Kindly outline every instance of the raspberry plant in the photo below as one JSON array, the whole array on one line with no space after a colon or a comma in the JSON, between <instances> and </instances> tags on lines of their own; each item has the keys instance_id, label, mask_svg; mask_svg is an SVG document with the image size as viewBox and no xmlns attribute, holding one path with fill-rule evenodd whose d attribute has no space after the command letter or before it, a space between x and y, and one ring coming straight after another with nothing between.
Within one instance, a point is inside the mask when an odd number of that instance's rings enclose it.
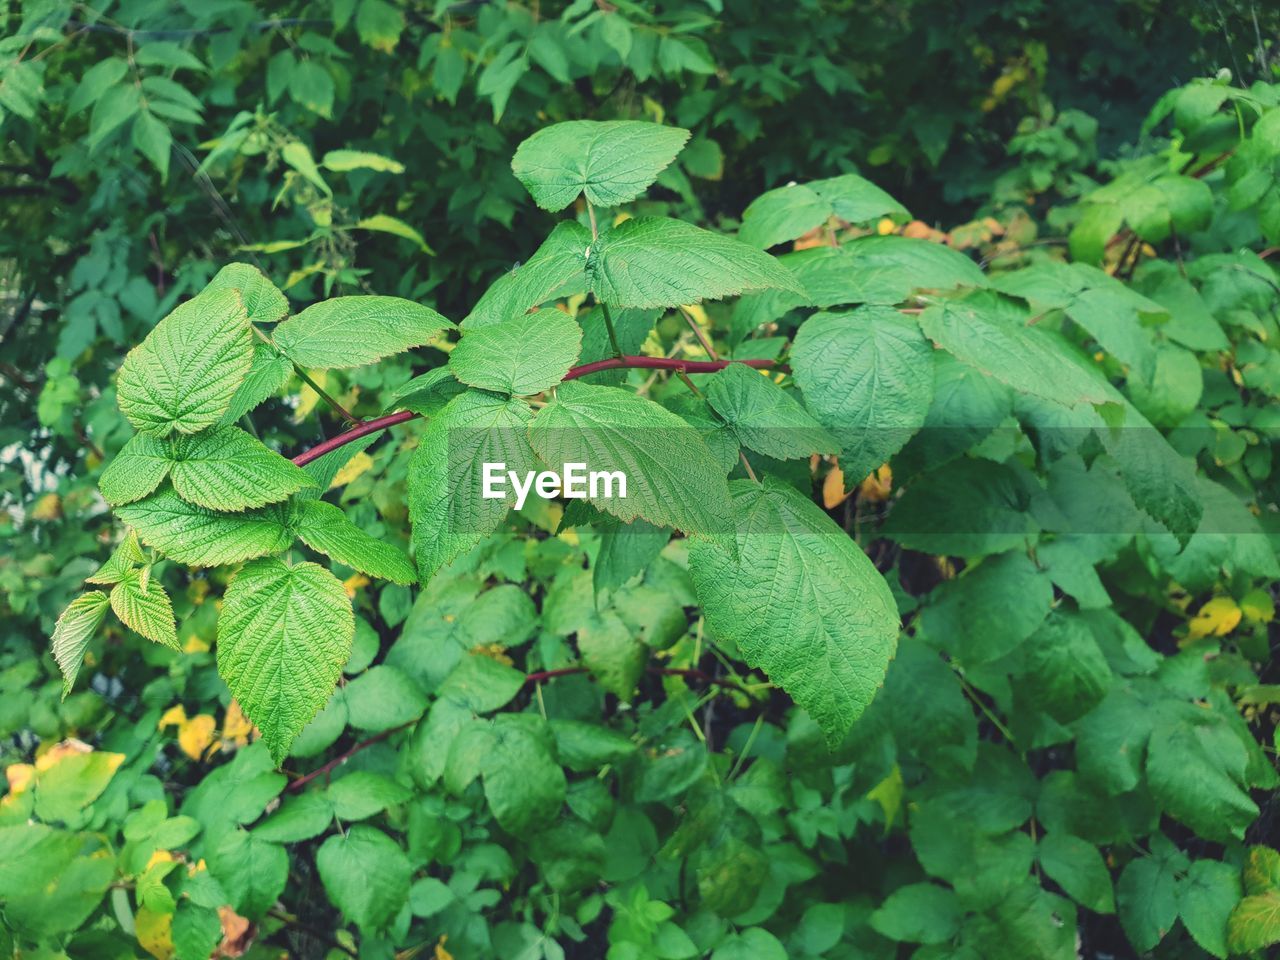
<instances>
[{"instance_id":1,"label":"raspberry plant","mask_svg":"<svg viewBox=\"0 0 1280 960\"><path fill-rule=\"evenodd\" d=\"M370 957L435 946L437 956L780 957L1076 957L1086 916L1117 919L1124 950L1168 956L1254 954L1280 941L1280 864L1257 803L1280 784L1264 738L1271 726L1272 519L1277 279L1267 259L1280 241L1280 97L1275 86L1233 87L1226 76L1173 90L1150 116L1169 136L1065 211L1069 249L996 250L986 269L952 246L905 234L906 208L855 173L777 188L747 206L735 237L661 215L627 213L685 146L686 131L639 120L550 125L519 145L511 169L544 211L572 210L524 264L497 279L458 324L412 299L340 295L298 311L255 267L234 263L160 322L120 365L115 398L134 431L98 482L121 524L118 547L57 621L52 650L72 690L108 614L161 647L186 647L168 589L190 567L226 586L216 617L216 672L261 739L203 778L172 816L135 741L78 756L80 787L69 794L51 765L6 797L0 849L33 870L59 863L60 916L15 883L0 879L0 901L20 943L74 943L114 880L113 913L94 924L107 943L126 923L151 953L207 958L224 934L219 907L261 924L298 919L277 907L290 875L289 845L312 844L319 883ZM576 462L629 477L629 496L511 506L480 495L479 466L488 461L522 472ZM348 426L288 460L257 437L253 414L296 375ZM380 417L357 421L320 378L410 353L421 372L393 390ZM373 516L344 469L358 457L388 477ZM120 851L94 847L104 809L129 810ZM344 752L301 772L350 728L362 733ZM376 609L356 606L368 577L387 581ZM711 713L716 703L736 719L719 744ZM686 324L678 353L662 348Z\"/></svg>"}]
</instances>

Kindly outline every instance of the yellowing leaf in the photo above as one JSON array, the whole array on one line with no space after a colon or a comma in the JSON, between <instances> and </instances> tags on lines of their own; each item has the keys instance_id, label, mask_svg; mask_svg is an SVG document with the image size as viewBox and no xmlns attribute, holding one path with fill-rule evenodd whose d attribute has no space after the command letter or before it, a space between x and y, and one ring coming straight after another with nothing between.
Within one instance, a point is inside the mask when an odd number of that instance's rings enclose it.
<instances>
[{"instance_id":1,"label":"yellowing leaf","mask_svg":"<svg viewBox=\"0 0 1280 960\"><path fill-rule=\"evenodd\" d=\"M9 784L9 791L10 795L16 795L26 790L34 778L36 771L34 765L19 763L13 764L6 768L6 778Z\"/></svg>"},{"instance_id":2,"label":"yellowing leaf","mask_svg":"<svg viewBox=\"0 0 1280 960\"><path fill-rule=\"evenodd\" d=\"M134 913L135 933L140 946L158 960L172 960L175 950L172 938L172 923L173 915L169 913L160 913L143 906Z\"/></svg>"},{"instance_id":3,"label":"yellowing leaf","mask_svg":"<svg viewBox=\"0 0 1280 960\"><path fill-rule=\"evenodd\" d=\"M895 822L902 808L904 793L904 782L899 767L895 764L890 774L867 794L867 798L877 802L881 807L885 816L885 833L887 834Z\"/></svg>"},{"instance_id":4,"label":"yellowing leaf","mask_svg":"<svg viewBox=\"0 0 1280 960\"><path fill-rule=\"evenodd\" d=\"M222 740L239 746L246 746L250 738L255 733L255 728L244 713L237 701L233 699L226 710L222 726Z\"/></svg>"},{"instance_id":5,"label":"yellowing leaf","mask_svg":"<svg viewBox=\"0 0 1280 960\"><path fill-rule=\"evenodd\" d=\"M343 582L344 590L349 598L354 599L357 591L371 583L370 578L362 573L356 573Z\"/></svg>"},{"instance_id":6,"label":"yellowing leaf","mask_svg":"<svg viewBox=\"0 0 1280 960\"><path fill-rule=\"evenodd\" d=\"M61 516L61 499L57 494L49 493L40 497L33 506L30 513L31 519L39 521L49 521L57 519Z\"/></svg>"},{"instance_id":7,"label":"yellowing leaf","mask_svg":"<svg viewBox=\"0 0 1280 960\"><path fill-rule=\"evenodd\" d=\"M158 721L157 728L162 730L171 725L181 725L187 722L187 717L185 709L180 703L173 706L164 712Z\"/></svg>"},{"instance_id":8,"label":"yellowing leaf","mask_svg":"<svg viewBox=\"0 0 1280 960\"><path fill-rule=\"evenodd\" d=\"M438 942L435 946L434 951L434 960L454 960L453 955L445 949L444 945L447 941L448 935L441 935Z\"/></svg>"},{"instance_id":9,"label":"yellowing leaf","mask_svg":"<svg viewBox=\"0 0 1280 960\"><path fill-rule=\"evenodd\" d=\"M1216 597L1205 603L1193 618L1188 621L1188 638L1193 640L1209 636L1225 636L1238 625L1242 617L1242 611L1231 597Z\"/></svg>"},{"instance_id":10,"label":"yellowing leaf","mask_svg":"<svg viewBox=\"0 0 1280 960\"><path fill-rule=\"evenodd\" d=\"M50 745L38 753L35 763L35 769L39 772L47 771L68 757L92 753L94 749L89 745L75 738L69 738L63 741ZM119 767L119 762L123 760L123 755L112 755L120 757L114 767Z\"/></svg>"},{"instance_id":11,"label":"yellowing leaf","mask_svg":"<svg viewBox=\"0 0 1280 960\"><path fill-rule=\"evenodd\" d=\"M192 633L186 640L183 645L183 651L187 653L198 653L210 651L211 645L207 640Z\"/></svg>"},{"instance_id":12,"label":"yellowing leaf","mask_svg":"<svg viewBox=\"0 0 1280 960\"><path fill-rule=\"evenodd\" d=\"M212 715L204 714L199 714L180 726L178 734L178 743L183 752L188 756L194 759L200 759L214 740L214 732L216 728L216 721Z\"/></svg>"},{"instance_id":13,"label":"yellowing leaf","mask_svg":"<svg viewBox=\"0 0 1280 960\"><path fill-rule=\"evenodd\" d=\"M165 850L155 850L152 854L147 863L145 869L149 869L157 863L168 862L176 862L176 859L171 851Z\"/></svg>"},{"instance_id":14,"label":"yellowing leaf","mask_svg":"<svg viewBox=\"0 0 1280 960\"><path fill-rule=\"evenodd\" d=\"M330 484L329 489L334 489L350 483L373 466L373 458L363 451L354 455L343 467L338 470Z\"/></svg>"},{"instance_id":15,"label":"yellowing leaf","mask_svg":"<svg viewBox=\"0 0 1280 960\"><path fill-rule=\"evenodd\" d=\"M841 504L848 496L844 489L844 475L838 464L833 466L824 479L822 491L824 507L829 510Z\"/></svg>"},{"instance_id":16,"label":"yellowing leaf","mask_svg":"<svg viewBox=\"0 0 1280 960\"><path fill-rule=\"evenodd\" d=\"M1244 618L1255 623L1269 623L1274 618L1275 610L1273 601L1269 593L1263 589L1255 589L1247 593L1240 602L1241 610Z\"/></svg>"},{"instance_id":17,"label":"yellowing leaf","mask_svg":"<svg viewBox=\"0 0 1280 960\"><path fill-rule=\"evenodd\" d=\"M300 391L299 401L294 413L293 419L295 423L300 423L306 419L316 407L320 399L319 394L309 385L304 383ZM326 387L326 375L324 371L316 371L311 374L312 378L322 389Z\"/></svg>"},{"instance_id":18,"label":"yellowing leaf","mask_svg":"<svg viewBox=\"0 0 1280 960\"><path fill-rule=\"evenodd\" d=\"M859 498L868 502L882 502L888 499L892 490L892 471L888 463L884 464L862 481L859 487Z\"/></svg>"}]
</instances>

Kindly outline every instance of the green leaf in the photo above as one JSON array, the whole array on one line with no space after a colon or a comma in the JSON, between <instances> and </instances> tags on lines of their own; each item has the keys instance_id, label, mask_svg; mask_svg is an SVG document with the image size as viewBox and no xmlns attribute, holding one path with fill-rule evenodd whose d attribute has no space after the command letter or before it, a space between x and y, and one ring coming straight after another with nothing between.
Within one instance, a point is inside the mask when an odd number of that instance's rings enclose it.
<instances>
[{"instance_id":1,"label":"green leaf","mask_svg":"<svg viewBox=\"0 0 1280 960\"><path fill-rule=\"evenodd\" d=\"M289 744L328 700L350 655L355 617L341 582L316 564L302 563L290 566L275 557L250 562L237 574L226 594L218 625L217 657L218 670L250 720L259 728L277 764L287 756Z\"/></svg>"},{"instance_id":2,"label":"green leaf","mask_svg":"<svg viewBox=\"0 0 1280 960\"><path fill-rule=\"evenodd\" d=\"M330 836L316 853L316 865L326 892L331 900L348 920L367 930L374 930L387 926L408 899L412 869L404 851L385 833L364 824L355 824L343 835Z\"/></svg>"},{"instance_id":3,"label":"green leaf","mask_svg":"<svg viewBox=\"0 0 1280 960\"><path fill-rule=\"evenodd\" d=\"M421 716L426 710L427 702L417 684L407 675L394 667L383 664L371 668L350 682L343 690L351 726L361 730L379 732L401 726Z\"/></svg>"},{"instance_id":4,"label":"green leaf","mask_svg":"<svg viewBox=\"0 0 1280 960\"><path fill-rule=\"evenodd\" d=\"M121 449L116 458L108 465L99 478L99 489L106 501L115 507L138 500L152 493L168 475L172 462L169 456L168 445L163 441L143 433L139 433L130 438Z\"/></svg>"},{"instance_id":5,"label":"green leaf","mask_svg":"<svg viewBox=\"0 0 1280 960\"><path fill-rule=\"evenodd\" d=\"M586 266L589 249L592 242L590 230L574 221L567 221L559 223L527 262L501 277L488 289L460 326L466 330L509 320L560 295L587 292Z\"/></svg>"},{"instance_id":6,"label":"green leaf","mask_svg":"<svg viewBox=\"0 0 1280 960\"><path fill-rule=\"evenodd\" d=\"M140 95L134 84L122 82L111 87L96 100L90 119L89 131L85 144L91 154L114 133L137 114L140 108Z\"/></svg>"},{"instance_id":7,"label":"green leaf","mask_svg":"<svg viewBox=\"0 0 1280 960\"><path fill-rule=\"evenodd\" d=\"M1038 568L1023 551L1014 551L989 558L967 569L962 576L945 582L933 591L928 605L921 611L920 622L926 637L936 645L970 663L983 663L998 659L1013 650L1035 631L1046 618L1053 603L1053 589L1050 577Z\"/></svg>"},{"instance_id":8,"label":"green leaf","mask_svg":"<svg viewBox=\"0 0 1280 960\"><path fill-rule=\"evenodd\" d=\"M156 577L149 577L144 585L141 575L134 571L114 587L110 595L111 607L123 623L146 638L176 650L179 649L176 631L176 624L170 599Z\"/></svg>"},{"instance_id":9,"label":"green leaf","mask_svg":"<svg viewBox=\"0 0 1280 960\"><path fill-rule=\"evenodd\" d=\"M787 960L789 955L783 945L772 933L761 927L750 927L729 935L717 946L711 956L711 960Z\"/></svg>"},{"instance_id":10,"label":"green leaf","mask_svg":"<svg viewBox=\"0 0 1280 960\"><path fill-rule=\"evenodd\" d=\"M332 821L334 813L333 807L323 792L313 790L286 798L276 810L253 828L252 834L260 839L274 843L295 843L318 836L327 830Z\"/></svg>"},{"instance_id":11,"label":"green leaf","mask_svg":"<svg viewBox=\"0 0 1280 960\"><path fill-rule=\"evenodd\" d=\"M438 333L454 325L432 309L409 300L384 296L349 296L331 299L314 305L280 324L273 333L274 343L295 363L306 368L333 369L361 366L427 343Z\"/></svg>"},{"instance_id":12,"label":"green leaf","mask_svg":"<svg viewBox=\"0 0 1280 960\"><path fill-rule=\"evenodd\" d=\"M635 635L633 631L611 610L590 617L577 631L577 642L583 664L604 689L625 702L631 702L648 656L648 649Z\"/></svg>"},{"instance_id":13,"label":"green leaf","mask_svg":"<svg viewBox=\"0 0 1280 960\"><path fill-rule=\"evenodd\" d=\"M736 554L711 538L691 541L690 570L710 630L735 642L749 666L761 668L811 714L832 745L839 743L874 697L883 680L897 643L899 621L896 604L886 582L860 548L812 503L784 483L767 477L762 485L747 480L731 483L736 526Z\"/></svg>"},{"instance_id":14,"label":"green leaf","mask_svg":"<svg viewBox=\"0 0 1280 960\"><path fill-rule=\"evenodd\" d=\"M918 317L923 332L939 346L959 359L1017 390L1070 406L1105 403L1114 399L1112 393L1077 367L1072 355L1073 347L1056 334L1027 323L1030 318L1024 310L1011 308L1010 303L988 293L929 307Z\"/></svg>"},{"instance_id":15,"label":"green leaf","mask_svg":"<svg viewBox=\"0 0 1280 960\"><path fill-rule=\"evenodd\" d=\"M1151 708L1126 688L1114 688L1103 701L1082 717L1077 726L1076 760L1080 773L1106 793L1114 795L1131 791L1138 785L1153 722Z\"/></svg>"},{"instance_id":16,"label":"green leaf","mask_svg":"<svg viewBox=\"0 0 1280 960\"><path fill-rule=\"evenodd\" d=\"M542 210L556 211L565 208L584 192L588 203L603 207L617 206L638 198L680 152L690 135L688 130L640 121L595 121L581 120L554 124L535 133L520 144L512 160L512 170Z\"/></svg>"},{"instance_id":17,"label":"green leaf","mask_svg":"<svg viewBox=\"0 0 1280 960\"><path fill-rule=\"evenodd\" d=\"M770 377L743 364L731 364L711 378L706 390L707 400L720 416L730 425L742 446L777 459L806 458L814 453L838 453L840 445L799 403Z\"/></svg>"},{"instance_id":18,"label":"green leaf","mask_svg":"<svg viewBox=\"0 0 1280 960\"><path fill-rule=\"evenodd\" d=\"M639 517L659 525L697 533L729 530L727 489L724 475L695 429L656 403L624 389L570 382L558 386L555 399L538 413L529 429L529 441L541 459L557 471L566 463L585 463L587 471L622 472L628 481L626 498L599 496L590 500L596 507L627 522Z\"/></svg>"},{"instance_id":19,"label":"green leaf","mask_svg":"<svg viewBox=\"0 0 1280 960\"><path fill-rule=\"evenodd\" d=\"M1125 403L1123 407L1123 423L1100 430L1102 443L1116 462L1125 485L1136 506L1165 526L1184 547L1198 527L1204 514L1204 504L1195 471L1194 461L1178 453L1164 436L1133 407Z\"/></svg>"},{"instance_id":20,"label":"green leaf","mask_svg":"<svg viewBox=\"0 0 1280 960\"><path fill-rule=\"evenodd\" d=\"M158 171L162 182L166 182L169 169L173 138L168 126L151 112L147 110L141 110L135 119L131 133L132 142L142 155L147 158Z\"/></svg>"},{"instance_id":21,"label":"green leaf","mask_svg":"<svg viewBox=\"0 0 1280 960\"><path fill-rule=\"evenodd\" d=\"M545 720L529 715L500 714L493 721L490 744L480 761L486 799L495 817L504 830L516 836L522 836L553 821L559 813L566 797L566 781L563 771L552 755L549 732Z\"/></svg>"},{"instance_id":22,"label":"green leaf","mask_svg":"<svg viewBox=\"0 0 1280 960\"><path fill-rule=\"evenodd\" d=\"M292 519L288 504L277 504L232 515L220 513L186 502L172 489L167 487L144 499L116 509L116 514L124 522L134 527L142 541L175 561L197 567L217 566L239 562L286 549L293 540Z\"/></svg>"},{"instance_id":23,"label":"green leaf","mask_svg":"<svg viewBox=\"0 0 1280 960\"><path fill-rule=\"evenodd\" d=\"M488 713L501 708L513 699L525 685L525 674L489 656L479 653L471 653L464 656L437 691L438 697L444 697L476 713Z\"/></svg>"},{"instance_id":24,"label":"green leaf","mask_svg":"<svg viewBox=\"0 0 1280 960\"><path fill-rule=\"evenodd\" d=\"M1179 915L1195 942L1207 952L1221 960L1228 956L1228 924L1233 911L1241 901L1242 893L1239 869L1231 864L1213 860L1198 860L1193 862L1185 877L1179 882L1177 892Z\"/></svg>"},{"instance_id":25,"label":"green leaf","mask_svg":"<svg viewBox=\"0 0 1280 960\"><path fill-rule=\"evenodd\" d=\"M347 518L344 512L338 507L320 500L309 500L302 506L297 534L307 545L341 563L367 574L401 584L413 584L417 578L413 566L401 551L392 544L371 536Z\"/></svg>"},{"instance_id":26,"label":"green leaf","mask_svg":"<svg viewBox=\"0 0 1280 960\"><path fill-rule=\"evenodd\" d=\"M304 487L313 486L313 481L306 472L237 427L221 425L191 437L174 438L169 455L172 461L171 480L174 489L185 501L214 510L239 511L283 500Z\"/></svg>"},{"instance_id":27,"label":"green leaf","mask_svg":"<svg viewBox=\"0 0 1280 960\"><path fill-rule=\"evenodd\" d=\"M104 618L109 602L107 592L93 591L77 596L60 615L52 635L52 653L64 676L64 697L74 685L89 642Z\"/></svg>"},{"instance_id":28,"label":"green leaf","mask_svg":"<svg viewBox=\"0 0 1280 960\"><path fill-rule=\"evenodd\" d=\"M1087 621L1082 618L1059 610L1052 613L1023 644L1025 656L1025 690L1033 703L1060 722L1068 723L1081 717L1102 700L1112 683L1113 675Z\"/></svg>"},{"instance_id":29,"label":"green leaf","mask_svg":"<svg viewBox=\"0 0 1280 960\"><path fill-rule=\"evenodd\" d=\"M440 569L497 529L507 515L508 501L483 498L481 463L501 463L522 474L537 467L527 434L531 414L526 404L472 390L455 398L428 424L410 466L408 503L415 557L421 579L426 582Z\"/></svg>"},{"instance_id":30,"label":"green leaf","mask_svg":"<svg viewBox=\"0 0 1280 960\"><path fill-rule=\"evenodd\" d=\"M1116 892L1118 911L1121 924L1131 944L1140 952L1146 952L1155 947L1171 930L1178 917L1177 883L1174 865L1167 859L1143 856L1132 860L1121 873Z\"/></svg>"},{"instance_id":31,"label":"green leaf","mask_svg":"<svg viewBox=\"0 0 1280 960\"><path fill-rule=\"evenodd\" d=\"M251 322L256 323L274 323L283 319L289 312L289 304L283 293L257 267L243 263L232 263L222 268L206 286L205 291L234 289L239 291Z\"/></svg>"},{"instance_id":32,"label":"green leaf","mask_svg":"<svg viewBox=\"0 0 1280 960\"><path fill-rule=\"evenodd\" d=\"M613 307L671 307L735 295L745 291L775 288L806 295L798 280L774 258L727 235L714 233L674 219L655 217L631 218L598 238L590 249L587 270L596 299Z\"/></svg>"},{"instance_id":33,"label":"green leaf","mask_svg":"<svg viewBox=\"0 0 1280 960\"><path fill-rule=\"evenodd\" d=\"M923 882L900 887L867 919L875 931L892 940L928 944L943 943L953 938L959 929L962 912L953 891L933 883Z\"/></svg>"},{"instance_id":34,"label":"green leaf","mask_svg":"<svg viewBox=\"0 0 1280 960\"><path fill-rule=\"evenodd\" d=\"M210 873L217 879L230 898L232 908L251 918L260 918L268 911L284 891L288 878L289 858L284 848L257 835L240 829L227 832L212 851L209 862Z\"/></svg>"},{"instance_id":35,"label":"green leaf","mask_svg":"<svg viewBox=\"0 0 1280 960\"><path fill-rule=\"evenodd\" d=\"M826 223L833 216L850 223L863 223L883 217L906 218L910 215L900 204L878 187L856 174L847 174L838 177L801 184L792 184L766 192L753 201L744 212L738 236L744 243L763 249L797 239Z\"/></svg>"},{"instance_id":36,"label":"green leaf","mask_svg":"<svg viewBox=\"0 0 1280 960\"><path fill-rule=\"evenodd\" d=\"M1056 882L1067 894L1084 907L1099 913L1110 914L1116 911L1110 874L1099 850L1092 844L1066 833L1054 832L1044 835L1037 847L1037 858L1046 875Z\"/></svg>"},{"instance_id":37,"label":"green leaf","mask_svg":"<svg viewBox=\"0 0 1280 960\"><path fill-rule=\"evenodd\" d=\"M173 432L194 433L218 422L251 367L253 348L247 313L241 296L236 290L216 290L187 301L161 320L146 338L126 356L117 381L117 397L121 411L139 431L161 438Z\"/></svg>"},{"instance_id":38,"label":"green leaf","mask_svg":"<svg viewBox=\"0 0 1280 960\"><path fill-rule=\"evenodd\" d=\"M449 401L467 389L458 381L448 365L435 368L405 383L395 391L387 405L388 411L401 407L432 417L445 407Z\"/></svg>"},{"instance_id":39,"label":"green leaf","mask_svg":"<svg viewBox=\"0 0 1280 960\"><path fill-rule=\"evenodd\" d=\"M573 316L556 309L521 314L507 321L467 330L449 357L449 366L458 380L472 386L501 393L520 395L536 394L559 383L578 357L582 338L582 330Z\"/></svg>"},{"instance_id":40,"label":"green leaf","mask_svg":"<svg viewBox=\"0 0 1280 960\"><path fill-rule=\"evenodd\" d=\"M259 342L254 344L253 360L248 373L234 396L220 422L225 425L234 424L267 399L276 394L284 387L293 371L293 367L289 360L267 343Z\"/></svg>"},{"instance_id":41,"label":"green leaf","mask_svg":"<svg viewBox=\"0 0 1280 960\"><path fill-rule=\"evenodd\" d=\"M412 796L408 789L387 776L369 771L353 771L334 781L326 791L334 813L341 822L350 822L366 819L394 806L404 803Z\"/></svg>"},{"instance_id":42,"label":"green leaf","mask_svg":"<svg viewBox=\"0 0 1280 960\"><path fill-rule=\"evenodd\" d=\"M1228 723L1214 713L1189 703L1165 703L1153 729L1148 746L1146 773L1152 795L1158 804L1173 817L1189 826L1204 838L1223 843L1243 839L1245 831L1258 815L1258 809L1246 790L1248 755L1244 745Z\"/></svg>"},{"instance_id":43,"label":"green leaf","mask_svg":"<svg viewBox=\"0 0 1280 960\"><path fill-rule=\"evenodd\" d=\"M830 429L842 446L841 466L849 483L857 483L899 451L924 423L933 398L934 376L931 347L921 334L917 325L892 308L871 306L843 314L815 314L800 327L791 352L796 381L804 392L805 402L823 425Z\"/></svg>"},{"instance_id":44,"label":"green leaf","mask_svg":"<svg viewBox=\"0 0 1280 960\"><path fill-rule=\"evenodd\" d=\"M426 242L422 234L407 223L400 219L386 214L377 214L372 216L363 218L356 222L354 228L390 234L410 241L416 245L421 252L434 256L435 252Z\"/></svg>"}]
</instances>

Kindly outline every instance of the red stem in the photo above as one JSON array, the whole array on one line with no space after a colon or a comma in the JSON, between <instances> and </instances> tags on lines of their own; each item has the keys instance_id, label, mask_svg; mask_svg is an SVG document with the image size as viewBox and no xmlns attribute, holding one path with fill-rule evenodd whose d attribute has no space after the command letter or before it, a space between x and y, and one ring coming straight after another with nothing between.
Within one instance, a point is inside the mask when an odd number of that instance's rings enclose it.
<instances>
[{"instance_id":1,"label":"red stem","mask_svg":"<svg viewBox=\"0 0 1280 960\"><path fill-rule=\"evenodd\" d=\"M788 368L763 359L700 361L691 361L668 358L627 355L580 365L569 370L563 379L567 381L604 370L624 368L664 369L690 373L705 373L714 372L736 362L757 368L774 368L788 373ZM360 423L351 429L322 442L293 458L294 465L303 466L336 449L369 434L417 418L419 414L409 411L400 411Z\"/></svg>"},{"instance_id":2,"label":"red stem","mask_svg":"<svg viewBox=\"0 0 1280 960\"><path fill-rule=\"evenodd\" d=\"M329 774L337 767L356 754L369 747L388 738L412 725L415 721L412 721L384 731L366 740L357 743L341 754L314 771L300 777L289 784L286 789L287 792L299 791L309 783L318 778Z\"/></svg>"}]
</instances>

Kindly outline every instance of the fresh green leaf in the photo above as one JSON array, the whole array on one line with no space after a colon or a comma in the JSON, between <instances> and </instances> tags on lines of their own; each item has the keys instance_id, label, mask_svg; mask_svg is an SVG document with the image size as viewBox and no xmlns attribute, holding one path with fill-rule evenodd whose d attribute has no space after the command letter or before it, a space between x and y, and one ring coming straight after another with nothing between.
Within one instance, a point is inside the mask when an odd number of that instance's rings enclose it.
<instances>
[{"instance_id":1,"label":"fresh green leaf","mask_svg":"<svg viewBox=\"0 0 1280 960\"><path fill-rule=\"evenodd\" d=\"M71 690L78 675L88 644L100 625L110 604L107 593L98 590L79 595L60 615L52 635L52 653L63 674L64 680L64 696Z\"/></svg>"},{"instance_id":2,"label":"fresh green leaf","mask_svg":"<svg viewBox=\"0 0 1280 960\"><path fill-rule=\"evenodd\" d=\"M350 296L336 298L313 305L280 324L273 334L274 343L295 363L308 368L331 369L361 366L426 344L440 332L454 325L431 308L401 298L380 296Z\"/></svg>"},{"instance_id":3,"label":"fresh green leaf","mask_svg":"<svg viewBox=\"0 0 1280 960\"><path fill-rule=\"evenodd\" d=\"M153 577L144 582L139 573L134 572L114 586L110 594L111 607L123 623L146 638L174 649L179 649L176 631L176 624L171 602L162 585Z\"/></svg>"},{"instance_id":4,"label":"fresh green leaf","mask_svg":"<svg viewBox=\"0 0 1280 960\"><path fill-rule=\"evenodd\" d=\"M572 315L553 309L519 315L509 320L468 330L450 355L449 366L458 380L472 386L501 393L527 395L538 393L559 383L578 357L582 338L582 330Z\"/></svg>"},{"instance_id":5,"label":"fresh green leaf","mask_svg":"<svg viewBox=\"0 0 1280 960\"><path fill-rule=\"evenodd\" d=\"M412 584L417 580L413 566L401 551L391 544L371 536L347 518L340 508L320 500L310 500L304 503L300 513L297 534L307 545L356 570L400 584Z\"/></svg>"},{"instance_id":6,"label":"fresh green leaf","mask_svg":"<svg viewBox=\"0 0 1280 960\"><path fill-rule=\"evenodd\" d=\"M408 898L412 867L400 846L383 832L363 824L355 824L346 833L329 837L316 853L316 865L326 893L347 919L364 929L371 931L386 927Z\"/></svg>"},{"instance_id":7,"label":"fresh green leaf","mask_svg":"<svg viewBox=\"0 0 1280 960\"><path fill-rule=\"evenodd\" d=\"M190 437L174 438L170 451L172 488L186 501L212 510L239 511L283 500L313 482L307 473L238 428L222 425Z\"/></svg>"},{"instance_id":8,"label":"fresh green leaf","mask_svg":"<svg viewBox=\"0 0 1280 960\"><path fill-rule=\"evenodd\" d=\"M278 559L270 558L250 562L238 573L227 592L219 621L217 651L218 669L248 717L259 727L278 764L287 754L290 743L327 701L349 656L354 627L353 611L341 583L323 568L307 562L290 566Z\"/></svg>"},{"instance_id":9,"label":"fresh green leaf","mask_svg":"<svg viewBox=\"0 0 1280 960\"><path fill-rule=\"evenodd\" d=\"M105 500L115 507L138 500L152 493L168 475L172 465L168 445L163 441L144 433L137 433L127 441L115 459L108 465L99 478L99 488Z\"/></svg>"},{"instance_id":10,"label":"fresh green leaf","mask_svg":"<svg viewBox=\"0 0 1280 960\"><path fill-rule=\"evenodd\" d=\"M777 459L805 458L814 453L838 453L839 444L800 404L769 377L743 364L731 364L712 377L707 389L707 400L719 415L730 425L742 446Z\"/></svg>"},{"instance_id":11,"label":"fresh green leaf","mask_svg":"<svg viewBox=\"0 0 1280 960\"><path fill-rule=\"evenodd\" d=\"M217 566L239 562L283 550L293 541L293 519L288 504L277 504L236 514L223 514L186 502L172 489L167 487L143 499L116 509L117 516L124 522L134 527L143 543L155 548L171 559L192 566Z\"/></svg>"}]
</instances>

